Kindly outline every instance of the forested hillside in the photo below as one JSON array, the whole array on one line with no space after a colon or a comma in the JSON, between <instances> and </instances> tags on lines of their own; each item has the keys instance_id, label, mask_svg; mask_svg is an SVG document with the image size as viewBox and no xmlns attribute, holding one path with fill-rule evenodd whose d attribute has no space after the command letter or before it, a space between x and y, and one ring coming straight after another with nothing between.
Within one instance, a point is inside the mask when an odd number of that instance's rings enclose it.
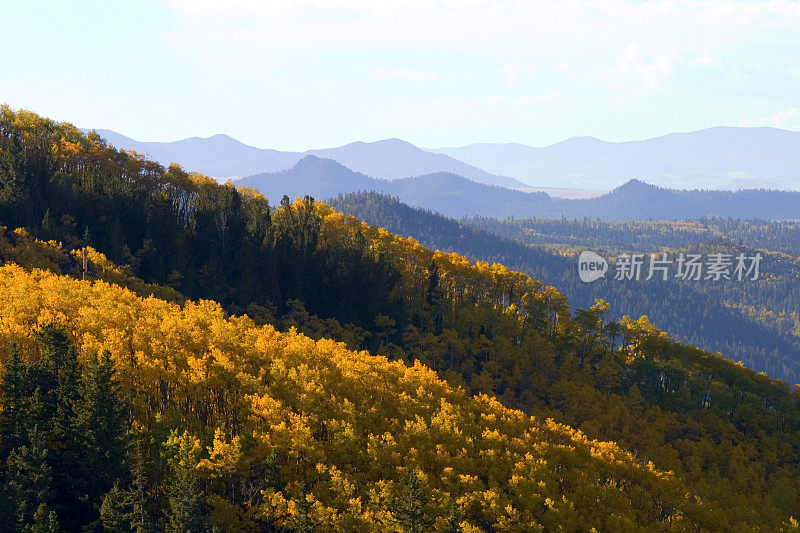
<instances>
[{"instance_id":1,"label":"forested hillside","mask_svg":"<svg viewBox=\"0 0 800 533\"><path fill-rule=\"evenodd\" d=\"M636 221L606 222L590 218L570 219L496 219L481 217L471 217L468 221L470 226L528 244L549 245L562 249L566 247L594 247L611 250L639 250L643 252L655 252L664 248L674 248L706 242L727 242L740 243L753 248L780 252L793 257L798 254L797 244L800 240L800 222L789 220L772 220L720 218L703 217L695 220L679 221Z\"/></svg>"},{"instance_id":2,"label":"forested hillside","mask_svg":"<svg viewBox=\"0 0 800 533\"><path fill-rule=\"evenodd\" d=\"M796 312L800 303L800 261L790 252L800 240L800 225L794 222L741 221L726 219L704 219L694 222L625 222L613 223L589 220L516 219L500 220L477 217L458 221L409 207L392 198L375 194L359 194L342 197L331 202L338 209L399 234L416 237L427 246L466 254L470 259L502 263L560 289L575 307L589 307L598 297L610 303L609 318L617 320L626 315L635 316L647 315L653 323L676 339L716 352L721 352L749 367L800 384L800 318ZM664 251L745 251L764 250L763 279L750 283L691 283L658 279L626 282L608 279L586 284L577 275L577 251L588 248L609 255L627 252L650 253Z\"/></svg>"},{"instance_id":3,"label":"forested hillside","mask_svg":"<svg viewBox=\"0 0 800 533\"><path fill-rule=\"evenodd\" d=\"M226 318L222 309L213 302L189 303L183 307L152 298L143 300L128 291L101 282L89 283L6 265L0 269L0 349L6 354L3 390L2 458L5 462L5 532L19 525L57 522L66 530L76 530L99 517L103 527L117 532L142 525L144 530L201 531L213 527L218 531L410 531L573 530L594 527L604 530L691 529L709 522L703 505L686 496L686 489L673 475L661 473L610 443L595 442L567 427L531 418L483 394L473 398L448 385L420 363L411 367L363 352L352 352L330 340L313 341L295 333L279 334L270 326L257 328L249 318ZM55 319L68 329L46 326ZM126 465L123 461L126 448L133 450ZM74 349L68 339L79 339Z\"/></svg>"},{"instance_id":4,"label":"forested hillside","mask_svg":"<svg viewBox=\"0 0 800 533\"><path fill-rule=\"evenodd\" d=\"M528 531L535 530L761 530L791 529L800 510L796 481L800 473L800 392L722 357L672 341L643 317L608 321L606 301L571 310L561 292L500 264L472 263L459 254L436 251L308 199L272 205L261 195L117 151L97 137L31 114L3 108L0 123L0 225L8 226L6 249L0 274L0 338L3 342L2 459L5 513L24 526L79 528L83 523L123 532L143 524L173 531L240 530ZM34 239L57 239L69 253L90 243L140 296L149 292L133 283L167 285L175 301L141 297L102 280L99 266L90 265L90 282L67 278L32 254L58 247ZM77 464L114 466L92 485Z\"/></svg>"}]
</instances>

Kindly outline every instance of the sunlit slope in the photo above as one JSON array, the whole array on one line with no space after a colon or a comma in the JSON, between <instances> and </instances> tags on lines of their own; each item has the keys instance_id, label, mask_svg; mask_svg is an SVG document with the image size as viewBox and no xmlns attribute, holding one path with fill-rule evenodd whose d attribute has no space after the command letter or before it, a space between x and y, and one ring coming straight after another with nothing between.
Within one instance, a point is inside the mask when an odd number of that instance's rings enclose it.
<instances>
[{"instance_id":1,"label":"sunlit slope","mask_svg":"<svg viewBox=\"0 0 800 533\"><path fill-rule=\"evenodd\" d=\"M0 183L0 221L10 228L25 227L7 234L15 251L0 250L4 261L76 275L74 257L88 243L120 267L89 251L90 275L129 287L140 295L170 299L215 300L228 315L247 315L285 332L292 327L315 339L336 339L353 348L412 365L417 359L454 387L495 397L505 406L578 428L594 439L617 443L644 464L651 460L658 470L674 472L702 502L707 529L776 531L800 513L800 493L795 489L800 475L800 389L757 373L724 357L674 342L644 317L608 321L606 302L571 310L561 292L499 264L471 263L461 255L433 250L340 213L313 199L271 201L253 191L185 172L176 165L165 168L139 155L117 151L93 134L84 135L74 127L0 106ZM144 454L153 466L149 494L154 518L163 519L172 505L164 507L164 444L185 427L184 413L208 425L199 448L211 445L216 413L227 413L220 447L237 434L248 458L254 440L242 431L242 414L228 402L248 402L229 392L237 388L195 386L203 401L187 400L179 393L192 384L175 385L170 364L149 363L157 373L139 384L149 393L134 396L143 430L133 428L135 443L147 438L151 448ZM232 499L234 511L223 513L224 499L213 504L217 514L241 516L240 506L261 507L261 482L237 468L232 473L204 478L203 484L219 492L220 485L249 486L246 500ZM292 469L289 486L269 482L297 504L306 501L298 479L315 482L318 470ZM280 458L271 454L248 463L263 474ZM145 369L131 343L125 344L131 367ZM63 255L69 249L71 266L47 260L52 253ZM326 443L327 424L311 433ZM108 296L109 315L124 311ZM62 251L54 252L49 240L64 242ZM41 240L31 245L24 232ZM412 480L404 472L395 479ZM126 381L140 375L127 372ZM511 489L497 482L500 492Z\"/></svg>"},{"instance_id":2,"label":"sunlit slope","mask_svg":"<svg viewBox=\"0 0 800 533\"><path fill-rule=\"evenodd\" d=\"M471 397L441 381L433 371L418 363L411 367L363 352L353 352L328 339L316 342L296 333L279 334L271 326L257 327L246 317L227 318L218 304L209 301L189 302L182 306L152 297L142 299L130 291L101 281L85 282L39 270L28 272L15 264L0 267L0 349L7 350L12 339L20 343L26 356L35 356L31 332L44 323L64 323L75 337L83 355L100 350L111 351L126 391L132 396L135 423L149 429L160 420L185 420L186 427L204 443L202 476L249 476L251 464L277 450L285 459L280 470L287 484L283 491L267 490L260 505L231 504L221 495L209 498L213 520L235 520L246 527L256 517L272 517L277 524L288 524L297 507L291 499L303 482L322 530L349 529L395 531L387 506L405 477L416 470L432 495L427 511L441 530L455 505L464 531L495 530L522 531L591 529L629 531L637 529L691 529L705 513L701 504L691 502L678 479L639 462L613 444L593 441L566 426L539 421L486 396ZM214 445L208 438L219 427Z\"/></svg>"},{"instance_id":3,"label":"sunlit slope","mask_svg":"<svg viewBox=\"0 0 800 533\"><path fill-rule=\"evenodd\" d=\"M145 282L131 274L128 270L113 263L103 254L89 246L80 249L66 250L61 243L51 240L46 242L32 236L23 227L11 231L0 225L0 263L13 263L30 270L38 268L54 273L79 277L83 277L83 252L86 251L87 270L86 274L89 278L98 279L125 287L144 297L152 295L168 301L185 301L184 297L171 288Z\"/></svg>"}]
</instances>

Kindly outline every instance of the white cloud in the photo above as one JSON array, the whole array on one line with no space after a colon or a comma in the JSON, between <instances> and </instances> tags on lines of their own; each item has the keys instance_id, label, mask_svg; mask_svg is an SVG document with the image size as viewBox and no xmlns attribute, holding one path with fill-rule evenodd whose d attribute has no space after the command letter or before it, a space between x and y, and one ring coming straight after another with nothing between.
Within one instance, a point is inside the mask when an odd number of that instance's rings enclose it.
<instances>
[{"instance_id":1,"label":"white cloud","mask_svg":"<svg viewBox=\"0 0 800 533\"><path fill-rule=\"evenodd\" d=\"M800 108L788 108L790 109L781 110L771 114L768 117L759 119L743 119L739 120L738 125L742 127L757 127L766 126L789 130L800 130Z\"/></svg>"},{"instance_id":2,"label":"white cloud","mask_svg":"<svg viewBox=\"0 0 800 533\"><path fill-rule=\"evenodd\" d=\"M499 106L510 106L544 104L550 104L560 102L581 102L586 100L583 97L559 91L545 92L547 93L516 96L510 96L506 94L499 93L484 97L470 98L472 97L455 97L433 98L429 99L427 104L435 106L457 107L461 109L466 109L481 105L484 107Z\"/></svg>"},{"instance_id":3,"label":"white cloud","mask_svg":"<svg viewBox=\"0 0 800 533\"><path fill-rule=\"evenodd\" d=\"M640 56L638 43L630 43L617 58L614 66L601 68L597 74L600 78L608 80L610 86L629 91L634 91L644 89L652 89L658 86L662 80L673 72L676 58L674 53L660 53L649 59L644 59Z\"/></svg>"},{"instance_id":4,"label":"white cloud","mask_svg":"<svg viewBox=\"0 0 800 533\"><path fill-rule=\"evenodd\" d=\"M700 67L719 66L722 62L716 57L711 56L708 50L703 50L700 54L683 58L683 64L689 67Z\"/></svg>"},{"instance_id":5,"label":"white cloud","mask_svg":"<svg viewBox=\"0 0 800 533\"><path fill-rule=\"evenodd\" d=\"M373 76L384 78L398 79L412 81L437 81L451 79L450 75L441 73L420 71L420 70L397 68L391 68L387 69L379 69L372 72Z\"/></svg>"},{"instance_id":6,"label":"white cloud","mask_svg":"<svg viewBox=\"0 0 800 533\"><path fill-rule=\"evenodd\" d=\"M783 72L788 75L795 78L800 78L800 67L791 66L783 69Z\"/></svg>"},{"instance_id":7,"label":"white cloud","mask_svg":"<svg viewBox=\"0 0 800 533\"><path fill-rule=\"evenodd\" d=\"M528 64L514 63L510 63L499 68L499 71L505 75L506 83L511 86L517 85L521 78L528 79L532 78L537 71L536 67Z\"/></svg>"},{"instance_id":8,"label":"white cloud","mask_svg":"<svg viewBox=\"0 0 800 533\"><path fill-rule=\"evenodd\" d=\"M617 57L613 65L604 67L593 72L597 77L606 80L608 87L612 89L630 93L639 91L656 89L661 85L680 68L691 69L697 69L722 66L722 62L719 58L712 56L709 50L705 49L697 51L684 51L676 47L669 50L653 54L643 54L638 43L634 42L627 45Z\"/></svg>"},{"instance_id":9,"label":"white cloud","mask_svg":"<svg viewBox=\"0 0 800 533\"><path fill-rule=\"evenodd\" d=\"M800 3L792 0L765 0L750 2L735 0L652 0L644 2L619 0L392 0L162 0L172 5L182 22L174 38L238 49L242 53L264 53L282 49L348 49L369 47L373 49L438 49L470 51L539 49L558 54L574 47L596 49L605 42L618 47L622 38L655 44L663 48L672 44L698 46L744 39L757 32L769 33L780 30L796 32L800 18Z\"/></svg>"},{"instance_id":10,"label":"white cloud","mask_svg":"<svg viewBox=\"0 0 800 533\"><path fill-rule=\"evenodd\" d=\"M483 99L482 102L492 104L512 104L517 105L522 104L551 103L561 101L571 101L582 100L582 98L559 91L553 91L547 93L536 95L527 95L515 97L510 97L503 94L496 94Z\"/></svg>"}]
</instances>

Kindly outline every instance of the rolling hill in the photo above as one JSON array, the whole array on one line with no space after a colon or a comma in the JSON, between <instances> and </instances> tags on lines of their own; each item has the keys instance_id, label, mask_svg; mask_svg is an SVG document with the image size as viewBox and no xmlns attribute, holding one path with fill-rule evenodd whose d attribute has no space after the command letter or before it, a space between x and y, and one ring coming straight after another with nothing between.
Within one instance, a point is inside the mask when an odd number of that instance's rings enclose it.
<instances>
[{"instance_id":1,"label":"rolling hill","mask_svg":"<svg viewBox=\"0 0 800 533\"><path fill-rule=\"evenodd\" d=\"M512 188L541 187L584 189L611 189L632 178L670 189L742 189L763 188L800 189L800 133L772 128L716 127L688 133L674 133L650 139L624 142L609 142L591 137L575 137L547 147L533 147L520 144L475 144L462 147L423 150L401 139L386 139L373 142L356 142L336 147L297 152L255 148L222 134L206 138L194 137L172 142L140 142L110 130L97 130L100 135L119 148L136 150L163 164L173 162L218 178L241 177L259 173L269 173L289 168L306 155L332 159L354 170L375 178L391 180L440 172L457 174L476 182Z\"/></svg>"},{"instance_id":2,"label":"rolling hill","mask_svg":"<svg viewBox=\"0 0 800 533\"><path fill-rule=\"evenodd\" d=\"M431 151L446 154L487 171L510 176L535 186L590 188L611 188L630 178L635 178L664 187L693 189L698 188L733 189L762 187L800 189L800 132L768 128L717 127L686 133L675 133L644 140L624 142L608 142L592 137L575 137L547 147L533 147L520 144L476 144L455 148L442 148Z\"/></svg>"},{"instance_id":3,"label":"rolling hill","mask_svg":"<svg viewBox=\"0 0 800 533\"><path fill-rule=\"evenodd\" d=\"M325 199L356 191L375 191L396 196L409 204L441 212L450 216L462 216L466 214L480 214L488 216L509 216L521 213L532 213L531 208L550 202L550 197L544 193L527 193L511 189L479 183L452 173L440 172L390 181L375 179L359 172L354 171L331 159L323 159L310 155L302 159L290 169L271 173L260 174L237 180L237 185L256 188L276 204L284 194L292 198L308 195L318 199Z\"/></svg>"},{"instance_id":4,"label":"rolling hill","mask_svg":"<svg viewBox=\"0 0 800 533\"><path fill-rule=\"evenodd\" d=\"M765 190L720 191L700 190L670 190L650 185L639 180L632 180L604 195L594 198L569 200L552 198L543 192L531 193L477 183L452 173L436 173L391 181L375 179L350 169L332 160L306 156L290 169L247 177L237 181L237 185L254 187L275 202L285 194L292 198L307 195L321 200L356 191L373 191L395 196L405 203L458 218L478 215L491 217L588 218L606 220L679 220L714 217L781 219L800 219L800 192Z\"/></svg>"},{"instance_id":5,"label":"rolling hill","mask_svg":"<svg viewBox=\"0 0 800 533\"><path fill-rule=\"evenodd\" d=\"M604 195L594 198L570 200L555 200L535 215L539 217L554 218L598 218L602 220L683 220L707 217L726 217L742 219L800 219L800 192L762 189L744 189L735 191L699 190L675 190L658 187L636 179L632 179Z\"/></svg>"},{"instance_id":6,"label":"rolling hill","mask_svg":"<svg viewBox=\"0 0 800 533\"><path fill-rule=\"evenodd\" d=\"M219 178L236 178L259 173L280 171L289 168L307 155L335 160L350 168L375 178L390 180L437 172L448 172L458 174L477 182L508 187L524 187L525 184L512 178L494 175L445 155L428 152L400 139L387 139L374 142L356 142L338 147L297 152L262 149L244 144L224 134L220 134L205 138L194 137L172 142L140 142L110 130L101 129L96 132L119 149L131 149L165 165L175 162L187 168Z\"/></svg>"},{"instance_id":7,"label":"rolling hill","mask_svg":"<svg viewBox=\"0 0 800 533\"><path fill-rule=\"evenodd\" d=\"M175 162L186 168L221 178L236 177L269 169L272 170L290 167L299 159L295 153L266 149L259 149L240 142L224 134L220 134L205 138L193 137L171 142L140 142L113 131L100 129L97 133L119 149L133 150L165 165Z\"/></svg>"}]
</instances>

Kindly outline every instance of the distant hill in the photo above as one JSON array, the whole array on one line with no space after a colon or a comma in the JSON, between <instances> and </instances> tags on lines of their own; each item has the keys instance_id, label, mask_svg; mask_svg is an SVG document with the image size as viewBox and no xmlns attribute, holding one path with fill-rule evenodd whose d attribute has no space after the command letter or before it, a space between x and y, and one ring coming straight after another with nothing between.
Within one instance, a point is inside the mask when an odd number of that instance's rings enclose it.
<instances>
[{"instance_id":1,"label":"distant hill","mask_svg":"<svg viewBox=\"0 0 800 533\"><path fill-rule=\"evenodd\" d=\"M529 193L495 186L481 184L451 173L440 172L431 174L394 181L387 191L409 204L438 212L448 216L462 216L468 214L489 215L493 213L499 217L515 216L523 212L534 212L538 207L550 204L551 198L544 192Z\"/></svg>"},{"instance_id":2,"label":"distant hill","mask_svg":"<svg viewBox=\"0 0 800 533\"><path fill-rule=\"evenodd\" d=\"M716 127L687 133L674 133L645 140L625 142L608 142L590 137L575 137L547 147L533 147L520 144L475 144L457 148L436 149L431 152L445 154L490 172L513 177L537 187L612 188L624 179L635 178L668 188L713 188L717 189L766 188L800 189L800 133L767 127L755 128Z\"/></svg>"},{"instance_id":3,"label":"distant hill","mask_svg":"<svg viewBox=\"0 0 800 533\"><path fill-rule=\"evenodd\" d=\"M541 217L596 218L603 220L682 220L706 217L723 217L743 219L791 219L800 218L800 192L757 189L730 191L702 190L672 190L658 187L634 179L597 198L554 201L536 215Z\"/></svg>"},{"instance_id":4,"label":"distant hill","mask_svg":"<svg viewBox=\"0 0 800 533\"><path fill-rule=\"evenodd\" d=\"M260 149L240 142L226 135L216 135L207 138L193 137L173 142L143 142L135 140L110 130L95 130L117 148L135 150L165 165L175 162L187 168L219 178L239 177L287 169L308 154L337 161L350 168L375 178L390 180L436 172L451 172L481 183L510 187L525 187L524 183L512 178L494 175L445 155L428 152L400 139L388 139L369 143L355 142L339 147L299 152Z\"/></svg>"},{"instance_id":5,"label":"distant hill","mask_svg":"<svg viewBox=\"0 0 800 533\"><path fill-rule=\"evenodd\" d=\"M399 197L402 201L415 206L433 210L451 216L458 216L478 214L488 216L509 216L532 212L533 207L550 203L550 197L544 193L530 193L479 183L448 172L441 172L391 181L376 179L354 171L331 159L323 159L309 155L302 159L290 169L251 176L237 181L237 185L254 187L266 195L272 204L278 203L283 195L294 197L308 195L321 200L356 191L374 191Z\"/></svg>"},{"instance_id":6,"label":"distant hill","mask_svg":"<svg viewBox=\"0 0 800 533\"><path fill-rule=\"evenodd\" d=\"M263 173L250 176L236 181L237 186L249 186L257 189L269 199L271 204L276 205L285 194L292 198L308 195L318 199L322 199L336 196L344 192L365 190L376 191L384 191L389 187L390 182L373 178L359 172L355 172L332 160L309 155L302 158L295 165L288 169L270 173Z\"/></svg>"},{"instance_id":7,"label":"distant hill","mask_svg":"<svg viewBox=\"0 0 800 533\"><path fill-rule=\"evenodd\" d=\"M175 162L186 168L219 178L238 177L267 170L271 171L291 167L301 157L297 153L255 148L222 134L206 138L194 137L172 142L140 142L110 130L96 130L99 135L107 140L118 149L130 149L146 155L164 165Z\"/></svg>"},{"instance_id":8,"label":"distant hill","mask_svg":"<svg viewBox=\"0 0 800 533\"><path fill-rule=\"evenodd\" d=\"M604 195L594 198L569 200L552 198L545 193L530 193L478 183L451 173L436 173L391 181L374 179L331 160L308 155L291 168L280 172L260 174L241 179L236 183L260 189L275 205L284 194L293 197L309 195L319 199L325 199L356 191L374 191L398 197L402 202L457 218L464 216L566 218L587 218L606 220L681 220L715 216L735 218L792 219L800 218L800 192L765 190L718 191L700 190L683 191L660 188L634 179Z\"/></svg>"},{"instance_id":9,"label":"distant hill","mask_svg":"<svg viewBox=\"0 0 800 533\"><path fill-rule=\"evenodd\" d=\"M388 139L369 143L357 142L334 148L318 150L309 150L306 154L335 160L350 168L371 176L389 180L440 172L446 172L459 175L479 183L509 187L525 187L524 183L514 179L492 174L443 154L436 154L425 151L405 141L398 139Z\"/></svg>"}]
</instances>

